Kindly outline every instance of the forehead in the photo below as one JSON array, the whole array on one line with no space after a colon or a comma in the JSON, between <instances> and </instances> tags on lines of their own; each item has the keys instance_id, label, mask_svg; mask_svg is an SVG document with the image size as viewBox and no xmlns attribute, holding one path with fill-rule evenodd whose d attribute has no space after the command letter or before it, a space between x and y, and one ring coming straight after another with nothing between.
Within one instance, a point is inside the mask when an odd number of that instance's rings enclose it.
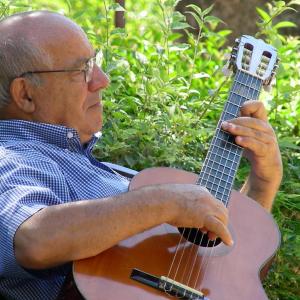
<instances>
[{"instance_id":1,"label":"forehead","mask_svg":"<svg viewBox=\"0 0 300 300\"><path fill-rule=\"evenodd\" d=\"M86 62L89 58L93 56L95 52L89 41L84 33L79 31L73 31L64 34L60 32L55 38L50 41L46 41L44 45L46 51L51 55L56 66L77 66L81 65Z\"/></svg>"}]
</instances>

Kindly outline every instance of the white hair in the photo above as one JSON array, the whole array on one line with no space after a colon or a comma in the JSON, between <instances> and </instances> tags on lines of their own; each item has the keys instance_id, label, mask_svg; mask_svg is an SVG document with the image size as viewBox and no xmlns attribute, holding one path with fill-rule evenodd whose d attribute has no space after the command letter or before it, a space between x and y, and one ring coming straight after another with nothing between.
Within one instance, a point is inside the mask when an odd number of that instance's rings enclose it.
<instances>
[{"instance_id":1,"label":"white hair","mask_svg":"<svg viewBox=\"0 0 300 300\"><path fill-rule=\"evenodd\" d=\"M10 93L10 85L13 80L28 71L35 71L40 66L52 68L52 60L48 54L42 48L37 46L38 45L24 38L21 38L16 35L8 37L0 37L0 108L2 108L10 103L11 98ZM35 74L27 74L26 77L35 85L39 86L42 82L39 76Z\"/></svg>"}]
</instances>

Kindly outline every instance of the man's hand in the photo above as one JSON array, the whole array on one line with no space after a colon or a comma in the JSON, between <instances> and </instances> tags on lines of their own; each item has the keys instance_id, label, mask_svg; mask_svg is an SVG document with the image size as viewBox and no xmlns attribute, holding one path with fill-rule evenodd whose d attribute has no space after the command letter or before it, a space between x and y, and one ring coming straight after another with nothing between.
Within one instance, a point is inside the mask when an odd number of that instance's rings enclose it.
<instances>
[{"instance_id":1,"label":"man's hand","mask_svg":"<svg viewBox=\"0 0 300 300\"><path fill-rule=\"evenodd\" d=\"M246 101L241 108L241 116L223 123L222 128L235 136L235 142L239 145L245 148L244 154L251 164L251 171L248 179L241 191L258 201L264 207L270 211L274 197L279 187L282 177L282 164L281 157L275 133L271 126L268 122L266 110L262 102L256 101Z\"/></svg>"},{"instance_id":2,"label":"man's hand","mask_svg":"<svg viewBox=\"0 0 300 300\"><path fill-rule=\"evenodd\" d=\"M165 197L170 197L172 200L172 204L178 208L174 210L176 212L172 219L168 222L171 224L178 227L200 228L201 232L208 233L209 238L212 240L219 236L225 244L232 245L233 241L230 233L228 229L228 211L221 201L218 200L213 197L206 188L195 184L167 184L165 185L160 185L160 189Z\"/></svg>"}]
</instances>

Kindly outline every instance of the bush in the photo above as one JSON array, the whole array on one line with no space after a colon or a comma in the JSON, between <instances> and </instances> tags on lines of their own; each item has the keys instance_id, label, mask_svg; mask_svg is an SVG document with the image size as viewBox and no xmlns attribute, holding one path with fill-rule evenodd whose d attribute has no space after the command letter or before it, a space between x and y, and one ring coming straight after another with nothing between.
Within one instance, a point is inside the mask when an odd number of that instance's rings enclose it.
<instances>
[{"instance_id":1,"label":"bush","mask_svg":"<svg viewBox=\"0 0 300 300\"><path fill-rule=\"evenodd\" d=\"M230 87L230 82L225 80L221 70L224 63L224 54L230 52L226 44L230 30L218 30L219 19L211 15L213 7L204 10L190 5L189 10L198 23L200 30L196 37L189 32L185 17L174 11L175 0L138 1L126 3L126 29L114 28L113 22L114 12L123 9L111 0L98 1L94 0L53 1L50 5L48 1L34 1L21 1L1 2L4 15L18 11L45 8L62 12L74 20L85 29L92 43L103 52L104 60L103 67L111 79L111 86L104 93L105 122L102 139L95 148L95 155L101 160L111 161L138 170L153 166L172 166L195 172L199 171ZM282 244L275 263L265 285L270 299L299 300L299 261L300 253L299 228L300 184L300 43L300 38L280 35L281 28L295 25L289 22L277 22L276 17L285 10L292 10L291 5L299 4L299 1L274 1L256 10L261 18L257 35L277 47L281 61L275 85L271 94L263 93L261 97L269 111L269 119L277 134L282 153L285 175L274 206L273 212L282 232ZM244 179L250 167L243 161L237 177L237 187ZM179 43L180 29L187 32L187 41Z\"/></svg>"}]
</instances>

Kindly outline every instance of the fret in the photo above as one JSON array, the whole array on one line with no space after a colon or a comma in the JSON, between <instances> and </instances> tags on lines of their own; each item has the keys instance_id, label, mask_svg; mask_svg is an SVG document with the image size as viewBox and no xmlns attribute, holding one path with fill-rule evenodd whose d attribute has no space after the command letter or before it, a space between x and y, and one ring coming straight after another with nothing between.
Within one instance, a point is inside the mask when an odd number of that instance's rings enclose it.
<instances>
[{"instance_id":1,"label":"fret","mask_svg":"<svg viewBox=\"0 0 300 300\"><path fill-rule=\"evenodd\" d=\"M253 100L257 99L259 94L262 83L262 80L244 72L238 71L235 76L228 98L223 111L202 168L197 183L204 186L218 199L226 205L230 195L234 180L240 161L243 148L236 144L233 136L221 129L221 123L225 120L236 118L244 102L248 100Z\"/></svg>"},{"instance_id":2,"label":"fret","mask_svg":"<svg viewBox=\"0 0 300 300\"><path fill-rule=\"evenodd\" d=\"M242 72L238 72L235 77L234 80L234 82L239 82L247 86L255 89L259 92L260 92L260 88L262 83L262 80L249 74Z\"/></svg>"},{"instance_id":3,"label":"fret","mask_svg":"<svg viewBox=\"0 0 300 300\"><path fill-rule=\"evenodd\" d=\"M228 120L236 117L236 113L232 113L227 111L225 113L224 111L223 117L224 115L224 120Z\"/></svg>"},{"instance_id":4,"label":"fret","mask_svg":"<svg viewBox=\"0 0 300 300\"><path fill-rule=\"evenodd\" d=\"M247 100L248 100L250 99L243 96L237 94L231 91L230 90L229 98L228 96L228 100L227 102L229 102L239 107L241 107L242 103L243 103ZM226 102L225 107L226 107L227 103Z\"/></svg>"},{"instance_id":5,"label":"fret","mask_svg":"<svg viewBox=\"0 0 300 300\"><path fill-rule=\"evenodd\" d=\"M208 180L211 178L215 178L219 180L220 181L224 180L225 182L230 181L228 182L233 181L235 173L233 169L232 171L233 171L232 173L228 175L228 172L226 175L225 169L218 171L214 170L216 169L209 168L209 169L204 170L200 177L198 177L202 180Z\"/></svg>"},{"instance_id":6,"label":"fret","mask_svg":"<svg viewBox=\"0 0 300 300\"><path fill-rule=\"evenodd\" d=\"M240 106L231 102L228 101L228 104L225 109L226 112L225 115L223 113L222 117L227 118L227 117L226 113L230 113L230 114L234 115L235 118L238 114L240 109Z\"/></svg>"},{"instance_id":7,"label":"fret","mask_svg":"<svg viewBox=\"0 0 300 300\"><path fill-rule=\"evenodd\" d=\"M232 136L222 129L217 128L215 137L213 138L212 142L212 146L221 146L219 145L226 146L236 148L242 148L236 144L232 138Z\"/></svg>"},{"instance_id":8,"label":"fret","mask_svg":"<svg viewBox=\"0 0 300 300\"><path fill-rule=\"evenodd\" d=\"M232 183L224 181L212 182L208 180L201 180L198 184L205 187L219 200L225 200L224 204L226 204L226 202L230 195L232 188Z\"/></svg>"},{"instance_id":9,"label":"fret","mask_svg":"<svg viewBox=\"0 0 300 300\"><path fill-rule=\"evenodd\" d=\"M246 84L242 81L240 81L237 79L235 79L235 82L246 87L250 89L254 89L253 90L259 93L259 89L257 88L258 86L258 82L252 80L251 79L250 84Z\"/></svg>"},{"instance_id":10,"label":"fret","mask_svg":"<svg viewBox=\"0 0 300 300\"><path fill-rule=\"evenodd\" d=\"M229 151L223 152L223 158L222 160L221 160L216 157L212 156L207 159L204 163L203 169L205 170L205 167L209 168L213 168L218 171L220 168L225 169L223 168L228 168L237 167L235 166L239 163L240 157L240 152L239 154L235 154ZM222 156L221 152L218 156ZM226 157L224 154L224 153L226 153Z\"/></svg>"},{"instance_id":11,"label":"fret","mask_svg":"<svg viewBox=\"0 0 300 300\"><path fill-rule=\"evenodd\" d=\"M207 188L211 190L215 190L213 191L217 192L221 191L219 190L226 191L230 192L232 184L231 183L224 180L218 180L219 185L216 185L216 182L211 180L211 178L209 178L200 181L201 185L203 185ZM217 179L216 176L215 179Z\"/></svg>"},{"instance_id":12,"label":"fret","mask_svg":"<svg viewBox=\"0 0 300 300\"><path fill-rule=\"evenodd\" d=\"M229 180L233 180L234 178L235 172L231 168L225 167L222 171L213 169L212 167L205 167L207 168L203 171L204 173L203 175L218 179L224 177L228 177Z\"/></svg>"},{"instance_id":13,"label":"fret","mask_svg":"<svg viewBox=\"0 0 300 300\"><path fill-rule=\"evenodd\" d=\"M233 170L238 166L240 158L238 157L240 156L235 156L235 159L227 158L223 158L225 159L221 162L210 160L208 165L207 168L212 168L217 172L220 171L225 171L226 169L226 174L223 174L227 176L228 172L230 172L229 168L230 169ZM206 168L203 168L204 172L206 169ZM206 166L207 165L203 166L206 167Z\"/></svg>"},{"instance_id":14,"label":"fret","mask_svg":"<svg viewBox=\"0 0 300 300\"><path fill-rule=\"evenodd\" d=\"M236 109L240 109L240 103L236 103L230 100L232 100L230 97L228 101L227 100L228 107L233 107L231 106L238 108Z\"/></svg>"},{"instance_id":15,"label":"fret","mask_svg":"<svg viewBox=\"0 0 300 300\"><path fill-rule=\"evenodd\" d=\"M239 101L239 105L240 107L242 102L243 103L244 101L252 99L251 97L246 97L245 93L244 95L240 94L236 91L231 90L230 92L230 96L232 97L237 96L237 97ZM249 95L248 92L247 95ZM230 97L229 98L230 100Z\"/></svg>"},{"instance_id":16,"label":"fret","mask_svg":"<svg viewBox=\"0 0 300 300\"><path fill-rule=\"evenodd\" d=\"M229 140L224 140L224 136L222 140L222 135L219 134L214 137L212 142L210 151L212 152L221 150L222 152L229 155L234 154L233 151L236 150L236 152L243 150L241 149L243 148L239 146L234 143L234 138L233 138L227 134L228 135L228 139L231 139L231 141Z\"/></svg>"}]
</instances>

